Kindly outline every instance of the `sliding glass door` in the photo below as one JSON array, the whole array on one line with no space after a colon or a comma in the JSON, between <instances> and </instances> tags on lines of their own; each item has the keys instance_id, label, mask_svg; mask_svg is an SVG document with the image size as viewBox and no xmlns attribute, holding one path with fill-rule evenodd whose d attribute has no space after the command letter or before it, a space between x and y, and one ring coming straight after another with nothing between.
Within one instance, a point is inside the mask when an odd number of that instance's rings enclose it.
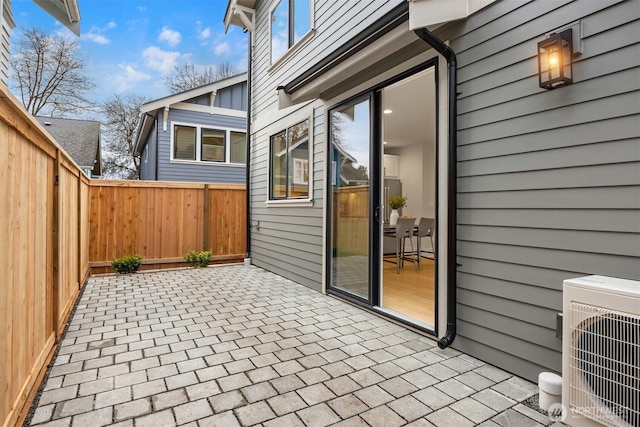
<instances>
[{"instance_id":1,"label":"sliding glass door","mask_svg":"<svg viewBox=\"0 0 640 427\"><path fill-rule=\"evenodd\" d=\"M361 96L329 110L329 177L327 198L328 233L328 291L370 307L377 311L426 330L434 331L436 322L437 280L437 208L436 69L434 63L429 63L371 89ZM410 219L413 225L407 234L399 235L391 214L390 196L404 197L406 204L398 213L407 224Z\"/></svg>"},{"instance_id":2,"label":"sliding glass door","mask_svg":"<svg viewBox=\"0 0 640 427\"><path fill-rule=\"evenodd\" d=\"M370 281L371 243L371 197L373 191L370 168L372 164L371 153L371 99L366 97L332 110L330 114L331 207L330 211L331 237L331 272L330 287L357 298L370 301L371 291Z\"/></svg>"},{"instance_id":3,"label":"sliding glass door","mask_svg":"<svg viewBox=\"0 0 640 427\"><path fill-rule=\"evenodd\" d=\"M384 168L383 202L387 207L384 212L390 211L387 199L391 196L403 196L407 204L397 212L413 223L414 229L409 236L399 238L389 216L385 215L382 242L382 267L379 308L394 316L428 330L434 329L436 316L436 254L435 247L436 237L436 166L435 69L430 67L385 85L380 90L383 164Z\"/></svg>"}]
</instances>

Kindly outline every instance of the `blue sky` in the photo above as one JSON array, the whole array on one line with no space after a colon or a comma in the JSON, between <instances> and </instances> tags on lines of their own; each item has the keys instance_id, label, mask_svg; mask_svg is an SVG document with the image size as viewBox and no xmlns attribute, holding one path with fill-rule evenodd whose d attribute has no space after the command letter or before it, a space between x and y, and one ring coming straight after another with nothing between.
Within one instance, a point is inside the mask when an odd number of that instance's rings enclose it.
<instances>
[{"instance_id":1,"label":"blue sky","mask_svg":"<svg viewBox=\"0 0 640 427\"><path fill-rule=\"evenodd\" d=\"M228 61L241 73L247 70L248 36L236 27L231 27L225 36L223 21L227 0L78 0L81 16L80 54L87 65L87 73L97 85L88 98L100 102L115 94L137 94L153 99L168 95L163 79L166 74L185 62L194 63L197 67ZM22 28L37 27L49 34L62 34L77 37L30 0L13 0L12 5L16 27L12 34L12 40L18 37Z\"/></svg>"}]
</instances>

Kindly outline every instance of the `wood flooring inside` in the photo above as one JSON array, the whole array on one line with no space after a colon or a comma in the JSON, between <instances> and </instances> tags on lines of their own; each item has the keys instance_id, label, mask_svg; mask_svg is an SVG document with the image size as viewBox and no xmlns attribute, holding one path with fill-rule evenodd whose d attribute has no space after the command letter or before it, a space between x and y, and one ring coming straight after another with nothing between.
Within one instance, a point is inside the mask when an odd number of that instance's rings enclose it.
<instances>
[{"instance_id":1,"label":"wood flooring inside","mask_svg":"<svg viewBox=\"0 0 640 427\"><path fill-rule=\"evenodd\" d=\"M435 264L433 260L422 257L422 270L418 271L417 263L405 261L398 275L396 268L395 257L385 257L383 264L383 283L382 306L406 316L431 325L435 325L435 318L434 314L435 304L434 268Z\"/></svg>"}]
</instances>

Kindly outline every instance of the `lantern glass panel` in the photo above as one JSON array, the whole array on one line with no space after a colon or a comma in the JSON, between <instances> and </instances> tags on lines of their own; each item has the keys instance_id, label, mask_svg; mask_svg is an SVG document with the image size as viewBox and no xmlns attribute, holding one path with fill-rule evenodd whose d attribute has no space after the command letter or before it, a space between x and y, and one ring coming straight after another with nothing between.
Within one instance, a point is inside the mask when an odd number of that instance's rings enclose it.
<instances>
[{"instance_id":1,"label":"lantern glass panel","mask_svg":"<svg viewBox=\"0 0 640 427\"><path fill-rule=\"evenodd\" d=\"M538 46L539 85L544 88L549 89L559 86L572 83L572 47L571 28L560 33L554 34L547 39L537 44Z\"/></svg>"}]
</instances>

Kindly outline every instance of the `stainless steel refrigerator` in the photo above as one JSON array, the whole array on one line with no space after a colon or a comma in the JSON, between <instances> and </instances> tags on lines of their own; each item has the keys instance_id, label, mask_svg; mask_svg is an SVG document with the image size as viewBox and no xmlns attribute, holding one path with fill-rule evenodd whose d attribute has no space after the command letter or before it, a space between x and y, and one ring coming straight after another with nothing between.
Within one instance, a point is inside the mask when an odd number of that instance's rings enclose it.
<instances>
[{"instance_id":1,"label":"stainless steel refrigerator","mask_svg":"<svg viewBox=\"0 0 640 427\"><path fill-rule=\"evenodd\" d=\"M389 217L391 210L388 203L388 196L402 196L402 182L398 179L385 179L384 182L383 192L384 212L384 223L389 224ZM395 254L396 247L395 246L395 239L387 237L383 237L383 254L389 255L390 254Z\"/></svg>"},{"instance_id":2,"label":"stainless steel refrigerator","mask_svg":"<svg viewBox=\"0 0 640 427\"><path fill-rule=\"evenodd\" d=\"M389 223L389 217L391 210L388 203L388 196L402 196L402 182L398 179L392 179L386 178L384 181L384 189L383 193L384 209L384 223Z\"/></svg>"}]
</instances>

